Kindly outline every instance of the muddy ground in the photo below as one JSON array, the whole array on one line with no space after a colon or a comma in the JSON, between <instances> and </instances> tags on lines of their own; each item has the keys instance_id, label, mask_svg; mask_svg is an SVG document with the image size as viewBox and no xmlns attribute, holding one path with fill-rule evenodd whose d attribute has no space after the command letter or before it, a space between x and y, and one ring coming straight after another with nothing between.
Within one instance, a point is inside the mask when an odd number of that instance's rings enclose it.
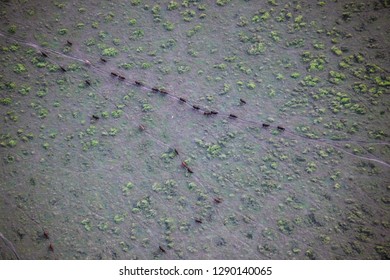
<instances>
[{"instance_id":1,"label":"muddy ground","mask_svg":"<svg viewBox=\"0 0 390 280\"><path fill-rule=\"evenodd\" d=\"M390 255L390 150L389 129L390 47L389 1L257 1L253 0L167 1L44 1L0 1L1 22L0 39L0 152L1 156L0 207L0 259L16 259L11 244L21 259L389 259Z\"/></svg>"}]
</instances>

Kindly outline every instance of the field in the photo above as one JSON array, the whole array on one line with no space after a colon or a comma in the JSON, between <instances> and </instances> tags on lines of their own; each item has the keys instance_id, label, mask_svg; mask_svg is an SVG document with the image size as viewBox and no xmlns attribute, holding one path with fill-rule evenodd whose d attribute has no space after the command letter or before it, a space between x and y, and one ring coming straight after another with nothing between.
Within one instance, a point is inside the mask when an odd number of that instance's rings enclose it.
<instances>
[{"instance_id":1,"label":"field","mask_svg":"<svg viewBox=\"0 0 390 280\"><path fill-rule=\"evenodd\" d=\"M68 1L2 0L0 4L0 180L0 259L45 259L390 259L390 64L390 2L386 0L374 1L199 0L153 1L149 0L111 1L92 0Z\"/></svg>"}]
</instances>

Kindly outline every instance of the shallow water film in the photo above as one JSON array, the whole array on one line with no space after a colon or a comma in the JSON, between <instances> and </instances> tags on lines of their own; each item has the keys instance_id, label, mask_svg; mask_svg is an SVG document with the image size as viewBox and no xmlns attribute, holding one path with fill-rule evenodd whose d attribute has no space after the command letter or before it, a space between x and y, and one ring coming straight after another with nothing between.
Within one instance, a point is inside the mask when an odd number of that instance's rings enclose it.
<instances>
[{"instance_id":1,"label":"shallow water film","mask_svg":"<svg viewBox=\"0 0 390 280\"><path fill-rule=\"evenodd\" d=\"M366 1L208 0L175 0L171 1L131 0L106 1L98 0L63 1L1 0L0 5L0 166L0 259L390 259L390 110L389 103L390 81L390 2L386 0Z\"/></svg>"}]
</instances>

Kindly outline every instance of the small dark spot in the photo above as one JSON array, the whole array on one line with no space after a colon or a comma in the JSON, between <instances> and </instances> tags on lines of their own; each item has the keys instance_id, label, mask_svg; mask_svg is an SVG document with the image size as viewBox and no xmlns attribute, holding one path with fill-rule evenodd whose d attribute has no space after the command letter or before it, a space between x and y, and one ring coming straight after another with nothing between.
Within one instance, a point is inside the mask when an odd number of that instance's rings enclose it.
<instances>
[{"instance_id":1,"label":"small dark spot","mask_svg":"<svg viewBox=\"0 0 390 280\"><path fill-rule=\"evenodd\" d=\"M144 84L142 82L138 81L134 81L134 84L137 86L143 86Z\"/></svg>"},{"instance_id":2,"label":"small dark spot","mask_svg":"<svg viewBox=\"0 0 390 280\"><path fill-rule=\"evenodd\" d=\"M220 247L221 246L225 246L227 244L224 238L220 237L217 237L215 241L216 246Z\"/></svg>"},{"instance_id":3,"label":"small dark spot","mask_svg":"<svg viewBox=\"0 0 390 280\"><path fill-rule=\"evenodd\" d=\"M68 72L67 71L64 67L60 66L59 65L60 69L64 72Z\"/></svg>"},{"instance_id":4,"label":"small dark spot","mask_svg":"<svg viewBox=\"0 0 390 280\"><path fill-rule=\"evenodd\" d=\"M112 75L110 76L117 77L118 77L118 74L114 72L109 73Z\"/></svg>"},{"instance_id":5,"label":"small dark spot","mask_svg":"<svg viewBox=\"0 0 390 280\"><path fill-rule=\"evenodd\" d=\"M202 220L197 218L195 218L195 222L198 223L202 223Z\"/></svg>"},{"instance_id":6,"label":"small dark spot","mask_svg":"<svg viewBox=\"0 0 390 280\"><path fill-rule=\"evenodd\" d=\"M280 126L277 126L277 129L281 131L285 131L285 128Z\"/></svg>"},{"instance_id":7,"label":"small dark spot","mask_svg":"<svg viewBox=\"0 0 390 280\"><path fill-rule=\"evenodd\" d=\"M179 99L180 101L185 103L186 101L187 103L187 100L181 97Z\"/></svg>"},{"instance_id":8,"label":"small dark spot","mask_svg":"<svg viewBox=\"0 0 390 280\"><path fill-rule=\"evenodd\" d=\"M222 201L222 199L220 198L214 198L214 202L217 204L221 203Z\"/></svg>"},{"instance_id":9,"label":"small dark spot","mask_svg":"<svg viewBox=\"0 0 390 280\"><path fill-rule=\"evenodd\" d=\"M68 46L72 46L74 44L68 40L67 39L67 44Z\"/></svg>"},{"instance_id":10,"label":"small dark spot","mask_svg":"<svg viewBox=\"0 0 390 280\"><path fill-rule=\"evenodd\" d=\"M200 108L200 107L196 105L191 106L194 108L192 109L199 110Z\"/></svg>"},{"instance_id":11,"label":"small dark spot","mask_svg":"<svg viewBox=\"0 0 390 280\"><path fill-rule=\"evenodd\" d=\"M246 101L242 99L240 99L240 101L242 104L246 104Z\"/></svg>"},{"instance_id":12,"label":"small dark spot","mask_svg":"<svg viewBox=\"0 0 390 280\"><path fill-rule=\"evenodd\" d=\"M85 84L89 86L91 86L91 84L89 80L85 80Z\"/></svg>"},{"instance_id":13,"label":"small dark spot","mask_svg":"<svg viewBox=\"0 0 390 280\"><path fill-rule=\"evenodd\" d=\"M155 87L153 87L152 90L154 92L159 92L159 89Z\"/></svg>"},{"instance_id":14,"label":"small dark spot","mask_svg":"<svg viewBox=\"0 0 390 280\"><path fill-rule=\"evenodd\" d=\"M262 126L263 128L267 128L271 125L264 123L263 123Z\"/></svg>"},{"instance_id":15,"label":"small dark spot","mask_svg":"<svg viewBox=\"0 0 390 280\"><path fill-rule=\"evenodd\" d=\"M160 244L159 249L162 253L166 253L166 251Z\"/></svg>"},{"instance_id":16,"label":"small dark spot","mask_svg":"<svg viewBox=\"0 0 390 280\"><path fill-rule=\"evenodd\" d=\"M233 119L237 118L237 116L233 114L229 114L230 119L231 118L235 118Z\"/></svg>"},{"instance_id":17,"label":"small dark spot","mask_svg":"<svg viewBox=\"0 0 390 280\"><path fill-rule=\"evenodd\" d=\"M107 61L106 59L102 58L100 58L100 61L104 63L108 62Z\"/></svg>"},{"instance_id":18,"label":"small dark spot","mask_svg":"<svg viewBox=\"0 0 390 280\"><path fill-rule=\"evenodd\" d=\"M126 78L124 76L118 75L119 80L125 80Z\"/></svg>"},{"instance_id":19,"label":"small dark spot","mask_svg":"<svg viewBox=\"0 0 390 280\"><path fill-rule=\"evenodd\" d=\"M43 57L48 57L48 56L45 52L41 51L40 52Z\"/></svg>"},{"instance_id":20,"label":"small dark spot","mask_svg":"<svg viewBox=\"0 0 390 280\"><path fill-rule=\"evenodd\" d=\"M97 120L101 119L98 117L100 116L95 115L92 115L92 119Z\"/></svg>"},{"instance_id":21,"label":"small dark spot","mask_svg":"<svg viewBox=\"0 0 390 280\"><path fill-rule=\"evenodd\" d=\"M210 111L211 114L216 115L219 113L216 111Z\"/></svg>"}]
</instances>

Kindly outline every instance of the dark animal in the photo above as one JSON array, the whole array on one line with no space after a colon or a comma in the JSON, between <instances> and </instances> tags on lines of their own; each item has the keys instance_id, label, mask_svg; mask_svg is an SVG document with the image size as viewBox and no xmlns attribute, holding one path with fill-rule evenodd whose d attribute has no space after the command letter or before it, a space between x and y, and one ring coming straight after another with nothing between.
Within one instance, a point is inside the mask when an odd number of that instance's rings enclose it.
<instances>
[{"instance_id":1,"label":"dark animal","mask_svg":"<svg viewBox=\"0 0 390 280\"><path fill-rule=\"evenodd\" d=\"M166 253L166 250L161 246L159 246L159 250L163 253Z\"/></svg>"}]
</instances>

